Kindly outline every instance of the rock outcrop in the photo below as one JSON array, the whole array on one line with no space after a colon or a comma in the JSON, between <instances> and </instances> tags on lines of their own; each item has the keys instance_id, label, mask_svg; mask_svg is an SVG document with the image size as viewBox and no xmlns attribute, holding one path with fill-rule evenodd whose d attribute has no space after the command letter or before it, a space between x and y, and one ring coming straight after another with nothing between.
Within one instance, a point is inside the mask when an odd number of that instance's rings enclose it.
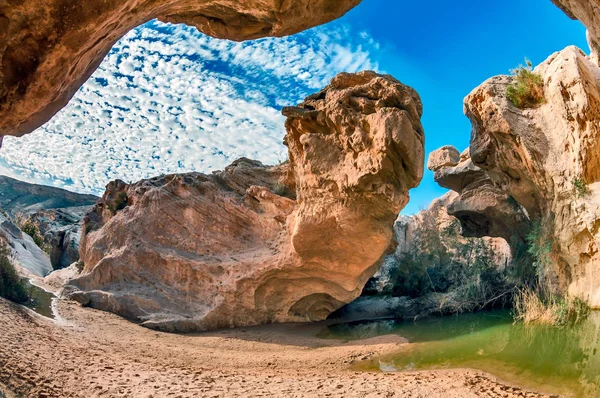
<instances>
[{"instance_id":1,"label":"rock outcrop","mask_svg":"<svg viewBox=\"0 0 600 398\"><path fill-rule=\"evenodd\" d=\"M512 243L513 249L519 244L524 242L529 228L529 217L525 209L513 198L493 182L489 176L487 171L476 166L472 161L468 150L463 151L461 156L454 147L445 146L431 153L428 162L428 168L434 172L434 179L441 186L459 194L446 202L446 210L449 215L457 218L461 223L463 237L492 237L501 238ZM447 153L453 153L452 162L448 161Z\"/></svg>"},{"instance_id":2,"label":"rock outcrop","mask_svg":"<svg viewBox=\"0 0 600 398\"><path fill-rule=\"evenodd\" d=\"M54 270L48 256L34 241L30 236L22 232L12 221L2 214L0 214L0 235L1 241L7 244L11 254L11 261L20 275L26 277L45 277Z\"/></svg>"},{"instance_id":3,"label":"rock outcrop","mask_svg":"<svg viewBox=\"0 0 600 398\"><path fill-rule=\"evenodd\" d=\"M41 210L34 213L18 216L19 223L23 223L34 227L39 236L43 241L43 246L47 251L54 269L61 269L69 266L79 260L79 245L81 234L82 219L86 213L90 210L91 206L85 206L81 207L72 207L59 209Z\"/></svg>"},{"instance_id":4,"label":"rock outcrop","mask_svg":"<svg viewBox=\"0 0 600 398\"><path fill-rule=\"evenodd\" d=\"M51 270L67 267L78 260L79 256L78 250L82 219L99 198L95 196L75 193L62 189L23 182L4 176L0 176L0 212L4 213L5 218L31 235L35 236L37 242L50 256ZM33 257L41 257L40 253L36 250Z\"/></svg>"},{"instance_id":5,"label":"rock outcrop","mask_svg":"<svg viewBox=\"0 0 600 398\"><path fill-rule=\"evenodd\" d=\"M531 109L517 109L507 98L506 91L513 78L506 76L494 77L475 89L465 100L465 111L473 125L470 153L474 165L485 170L495 186L515 199L526 211L533 221L543 224L543 244L552 247L551 259L543 271L547 281L557 289L582 297L595 307L600 307L600 256L598 249L600 234L600 183L600 68L576 47L571 47L554 54L534 70L543 78L545 102Z\"/></svg>"},{"instance_id":6,"label":"rock outcrop","mask_svg":"<svg viewBox=\"0 0 600 398\"><path fill-rule=\"evenodd\" d=\"M21 136L32 131L47 121L67 103L81 85L88 79L114 44L131 29L154 18L166 22L187 24L210 36L233 40L245 40L271 36L282 36L292 34L337 18L358 4L361 0L292 0L288 1L270 0L199 0L104 0L100 2L49 0L4 1L0 2L0 138L5 135Z\"/></svg>"},{"instance_id":7,"label":"rock outcrop","mask_svg":"<svg viewBox=\"0 0 600 398\"><path fill-rule=\"evenodd\" d=\"M395 252L387 256L379 270L368 282L359 298L332 314L329 318L350 321L378 318L403 319L413 319L434 314L456 313L459 309L457 298L461 297L461 288L475 280L483 284L492 272L501 278L513 274L513 258L511 248L505 239L488 237L478 238L462 236L460 225L457 219L449 215L447 209L454 203L460 200L460 195L454 192L450 192L433 201L430 207L412 216L399 216L394 226L394 234L397 245ZM478 305L485 306L485 302L497 296L493 291L498 286L486 285L485 288L490 290L488 297L482 295L479 302L473 295L467 299L474 304L465 310L478 309ZM454 149L447 152L459 155Z\"/></svg>"},{"instance_id":8,"label":"rock outcrop","mask_svg":"<svg viewBox=\"0 0 600 398\"><path fill-rule=\"evenodd\" d=\"M592 52L591 59L597 64L599 63L600 47L600 0L552 0L552 2L564 11L570 18L580 20L588 29L587 37L588 39L588 43Z\"/></svg>"},{"instance_id":9,"label":"rock outcrop","mask_svg":"<svg viewBox=\"0 0 600 398\"><path fill-rule=\"evenodd\" d=\"M393 221L408 199L408 190L419 183L423 170L423 132L420 122L422 105L416 92L391 77L364 72L356 74L340 74L322 91L309 97L297 107L284 108L290 163L270 167L245 159L237 161L223 171L207 175L195 173L159 177L129 185L119 181L109 184L103 198L86 217L80 251L85 266L82 276L72 281L66 295L92 307L114 312L140 322L147 327L170 331L191 331L274 322L322 320L335 310L359 296L366 281L375 273L391 241Z\"/></svg>"}]
</instances>

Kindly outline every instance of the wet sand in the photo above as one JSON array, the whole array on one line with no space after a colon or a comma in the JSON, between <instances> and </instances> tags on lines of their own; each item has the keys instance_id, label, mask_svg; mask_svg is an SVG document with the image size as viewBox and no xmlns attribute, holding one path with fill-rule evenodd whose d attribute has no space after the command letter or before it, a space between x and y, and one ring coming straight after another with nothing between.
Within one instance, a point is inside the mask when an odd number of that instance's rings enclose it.
<instances>
[{"instance_id":1,"label":"wet sand","mask_svg":"<svg viewBox=\"0 0 600 398\"><path fill-rule=\"evenodd\" d=\"M35 397L305 397L430 397L457 398L480 397L548 397L504 384L491 375L467 369L402 373L382 373L356 372L349 369L351 363L392 352L407 341L398 336L385 336L367 340L347 342L314 338L323 325L273 325L189 335L166 334L146 329L111 314L79 306L75 303L60 300L55 304L60 316L54 321L0 298L0 391L4 389L8 398L14 393Z\"/></svg>"}]
</instances>

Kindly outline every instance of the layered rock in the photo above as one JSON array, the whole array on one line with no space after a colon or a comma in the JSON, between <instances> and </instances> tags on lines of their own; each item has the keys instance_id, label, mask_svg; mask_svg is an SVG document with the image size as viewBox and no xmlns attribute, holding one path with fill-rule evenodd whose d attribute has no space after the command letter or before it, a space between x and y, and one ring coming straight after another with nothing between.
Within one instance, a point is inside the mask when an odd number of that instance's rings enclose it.
<instances>
[{"instance_id":1,"label":"layered rock","mask_svg":"<svg viewBox=\"0 0 600 398\"><path fill-rule=\"evenodd\" d=\"M207 175L196 173L159 177L130 185L119 181L109 184L103 198L86 217L80 253L85 266L82 276L72 281L67 295L85 304L140 321L144 326L171 331L189 331L274 322L321 320L338 308L359 296L365 283L375 272L391 240L393 221L408 199L408 190L419 183L423 170L423 132L420 122L422 106L417 93L391 77L364 72L356 74L340 74L322 91L309 97L299 106L284 109L290 163L269 167L243 158L222 171Z\"/></svg>"},{"instance_id":2,"label":"layered rock","mask_svg":"<svg viewBox=\"0 0 600 398\"><path fill-rule=\"evenodd\" d=\"M213 37L234 40L245 40L271 36L285 36L336 19L358 4L361 0L292 0L288 1L270 0L199 0L105 0L101 2L49 0L3 1L0 5L0 144L2 135L22 135L32 131L47 121L67 103L81 85L88 79L114 44L131 29L154 18L167 22L188 24Z\"/></svg>"},{"instance_id":3,"label":"layered rock","mask_svg":"<svg viewBox=\"0 0 600 398\"><path fill-rule=\"evenodd\" d=\"M485 170L495 186L515 199L536 222L542 223L545 243L552 247L552 257L543 271L549 281L558 289L584 298L593 306L600 307L600 257L598 253L598 244L600 224L600 203L598 199L600 171L600 68L575 47L570 47L550 57L534 70L543 78L545 102L531 109L518 109L507 99L506 91L513 78L506 76L494 77L475 89L465 100L465 112L472 122L473 128L470 151L473 164Z\"/></svg>"},{"instance_id":4,"label":"layered rock","mask_svg":"<svg viewBox=\"0 0 600 398\"><path fill-rule=\"evenodd\" d=\"M461 223L463 237L492 237L501 238L512 243L513 248L524 241L529 228L529 217L525 209L513 198L492 181L487 171L476 166L471 160L469 151L465 150L461 156L454 147L446 146L431 153L428 162L428 168L434 172L434 179L441 186L459 194L451 200L446 200L446 210L449 215L457 218ZM453 163L447 160L447 153L452 153Z\"/></svg>"},{"instance_id":5,"label":"layered rock","mask_svg":"<svg viewBox=\"0 0 600 398\"><path fill-rule=\"evenodd\" d=\"M46 251L50 258L51 268L57 269L67 267L79 259L78 249L81 232L81 223L84 215L99 198L95 196L75 193L62 189L23 182L4 176L0 176L0 210L11 223L15 223L18 229L22 229L34 237L41 249ZM34 257L39 257L43 255L35 250Z\"/></svg>"}]
</instances>

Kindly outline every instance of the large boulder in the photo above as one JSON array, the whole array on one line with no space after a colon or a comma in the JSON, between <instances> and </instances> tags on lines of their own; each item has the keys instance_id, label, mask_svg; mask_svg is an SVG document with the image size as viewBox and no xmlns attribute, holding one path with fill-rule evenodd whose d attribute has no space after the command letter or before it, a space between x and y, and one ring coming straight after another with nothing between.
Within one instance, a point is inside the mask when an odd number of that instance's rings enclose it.
<instances>
[{"instance_id":1,"label":"large boulder","mask_svg":"<svg viewBox=\"0 0 600 398\"><path fill-rule=\"evenodd\" d=\"M200 1L180 0L107 0L97 1L29 0L11 1L1 0L0 5L0 144L2 135L22 135L32 131L47 121L67 103L81 85L88 79L114 44L131 29L155 18L167 22L188 24L213 37L234 40L245 40L271 36L289 35L338 18L361 1L359 0L204 0Z\"/></svg>"},{"instance_id":2,"label":"large boulder","mask_svg":"<svg viewBox=\"0 0 600 398\"><path fill-rule=\"evenodd\" d=\"M541 224L542 246L552 248L550 261L545 262L543 272L548 282L558 290L582 297L595 307L600 307L600 256L597 251L600 235L600 183L600 68L578 48L570 47L551 56L534 71L543 78L545 102L533 108L518 109L507 98L506 91L513 78L506 76L494 77L475 89L465 100L465 110L473 125L470 153L474 165L486 171L496 187L516 200L533 220Z\"/></svg>"},{"instance_id":3,"label":"large boulder","mask_svg":"<svg viewBox=\"0 0 600 398\"><path fill-rule=\"evenodd\" d=\"M84 266L83 274L65 291L68 296L93 307L113 312L140 322L147 327L170 331L191 331L274 322L323 320L335 310L359 296L366 281L375 273L391 241L393 220L408 200L408 190L419 184L423 170L423 132L420 122L422 105L416 92L391 77L364 72L338 75L323 91L309 97L298 106L285 109L290 163L270 167L245 159L237 161L223 171L207 175L197 173L163 176L129 185L119 181L109 184L103 198L86 217L80 251Z\"/></svg>"}]
</instances>

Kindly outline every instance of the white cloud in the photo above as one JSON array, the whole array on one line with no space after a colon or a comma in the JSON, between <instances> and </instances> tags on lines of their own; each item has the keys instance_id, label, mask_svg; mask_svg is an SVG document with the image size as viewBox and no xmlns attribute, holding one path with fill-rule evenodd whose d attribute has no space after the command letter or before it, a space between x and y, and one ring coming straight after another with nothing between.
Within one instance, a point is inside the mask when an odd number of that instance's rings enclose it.
<instances>
[{"instance_id":1,"label":"white cloud","mask_svg":"<svg viewBox=\"0 0 600 398\"><path fill-rule=\"evenodd\" d=\"M374 61L379 47L366 32L353 35L348 28L335 23L286 38L272 38L242 43L213 39L183 25L169 25L153 21L134 30L117 43L100 67L63 110L45 125L33 133L21 138L6 137L0 155L0 172L32 182L43 182L83 192L102 193L106 183L117 178L132 182L159 174L192 171L206 172L224 167L243 155L271 165L286 158L286 150L282 143L285 121L279 110L282 106L295 104L305 96L323 87L338 72L378 68Z\"/></svg>"}]
</instances>

